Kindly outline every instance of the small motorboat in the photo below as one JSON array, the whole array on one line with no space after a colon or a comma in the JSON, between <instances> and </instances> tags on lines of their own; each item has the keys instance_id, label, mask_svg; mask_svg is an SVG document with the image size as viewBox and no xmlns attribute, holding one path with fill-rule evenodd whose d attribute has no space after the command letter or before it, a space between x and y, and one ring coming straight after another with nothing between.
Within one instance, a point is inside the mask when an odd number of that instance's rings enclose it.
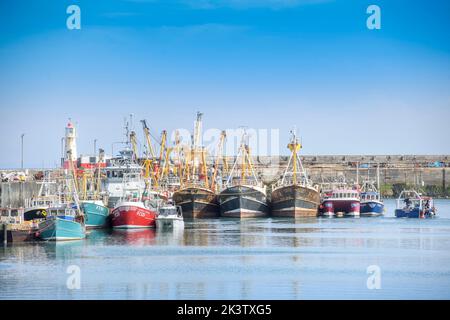
<instances>
[{"instance_id":1,"label":"small motorboat","mask_svg":"<svg viewBox=\"0 0 450 320\"><path fill-rule=\"evenodd\" d=\"M430 218L435 216L437 211L434 206L434 202L431 197L423 196L414 190L403 190L400 194L397 200L397 208L395 211L395 216L398 218L406 217L409 218Z\"/></svg>"},{"instance_id":2,"label":"small motorboat","mask_svg":"<svg viewBox=\"0 0 450 320\"><path fill-rule=\"evenodd\" d=\"M169 204L170 205L162 206L158 211L158 215L156 219L156 226L158 230L167 229L184 229L184 223L182 211L181 206L177 206Z\"/></svg>"}]
</instances>

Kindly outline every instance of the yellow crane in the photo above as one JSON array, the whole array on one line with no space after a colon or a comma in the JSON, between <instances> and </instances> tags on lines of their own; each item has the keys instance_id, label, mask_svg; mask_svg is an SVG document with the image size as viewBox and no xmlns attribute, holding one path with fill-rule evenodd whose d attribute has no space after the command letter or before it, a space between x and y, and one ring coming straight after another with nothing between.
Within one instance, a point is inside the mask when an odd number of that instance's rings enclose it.
<instances>
[{"instance_id":1,"label":"yellow crane","mask_svg":"<svg viewBox=\"0 0 450 320\"><path fill-rule=\"evenodd\" d=\"M164 161L164 164L162 168L161 169L161 174L159 178L159 181L163 181L161 180L165 178L164 177L168 176L170 169L170 155L173 150L173 148L169 148L171 147L167 148L166 149Z\"/></svg>"},{"instance_id":2,"label":"yellow crane","mask_svg":"<svg viewBox=\"0 0 450 320\"><path fill-rule=\"evenodd\" d=\"M151 141L150 131L146 121L145 119L143 120L141 120L141 122L143 126L144 136L145 134L147 144L148 152L150 153L150 157L151 159L155 159L156 158L155 154ZM148 154L147 153L147 158L149 158Z\"/></svg>"},{"instance_id":3,"label":"yellow crane","mask_svg":"<svg viewBox=\"0 0 450 320\"><path fill-rule=\"evenodd\" d=\"M226 131L222 131L219 140L216 152L216 156L213 175L211 183L211 189L215 191L216 185L217 173L219 169L219 162L222 157L223 167L225 167L226 159L223 155L224 145L226 138ZM223 174L223 169L222 172Z\"/></svg>"},{"instance_id":4,"label":"yellow crane","mask_svg":"<svg viewBox=\"0 0 450 320\"><path fill-rule=\"evenodd\" d=\"M292 158L294 159L293 164L293 183L296 184L297 184L297 177L298 167L297 169L298 163L298 153L302 146L301 147L301 142L300 144L294 134L291 143L288 144L288 147L292 154Z\"/></svg>"},{"instance_id":5,"label":"yellow crane","mask_svg":"<svg viewBox=\"0 0 450 320\"><path fill-rule=\"evenodd\" d=\"M95 193L95 199L97 199L98 198L101 191L101 177L102 179L101 170L101 163L103 162L104 158L104 151L103 149L99 149L99 159L97 165L97 175Z\"/></svg>"},{"instance_id":6,"label":"yellow crane","mask_svg":"<svg viewBox=\"0 0 450 320\"><path fill-rule=\"evenodd\" d=\"M161 177L164 165L165 165L164 160L164 156L166 152L167 130L163 130L161 136L161 140L159 158L158 162L159 164L159 168L156 179L159 181L157 182L161 181Z\"/></svg>"},{"instance_id":7,"label":"yellow crane","mask_svg":"<svg viewBox=\"0 0 450 320\"><path fill-rule=\"evenodd\" d=\"M203 147L202 146L201 153L201 173L205 178L205 187L208 188L209 186L208 176L206 158L206 149Z\"/></svg>"},{"instance_id":8,"label":"yellow crane","mask_svg":"<svg viewBox=\"0 0 450 320\"><path fill-rule=\"evenodd\" d=\"M155 169L153 163L156 157L155 154L151 141L150 131L146 121L145 119L141 121L145 137L146 139L147 147L147 151L146 158L143 162L143 165L145 169L144 175L147 185L149 180L151 177L155 186L158 186L158 183L156 177Z\"/></svg>"},{"instance_id":9,"label":"yellow crane","mask_svg":"<svg viewBox=\"0 0 450 320\"><path fill-rule=\"evenodd\" d=\"M175 173L179 178L181 183L183 172L182 174L183 168L181 153L181 142L180 135L178 130L176 130L175 133L175 145L174 149L177 155L176 154L177 166L174 168L176 169Z\"/></svg>"}]
</instances>

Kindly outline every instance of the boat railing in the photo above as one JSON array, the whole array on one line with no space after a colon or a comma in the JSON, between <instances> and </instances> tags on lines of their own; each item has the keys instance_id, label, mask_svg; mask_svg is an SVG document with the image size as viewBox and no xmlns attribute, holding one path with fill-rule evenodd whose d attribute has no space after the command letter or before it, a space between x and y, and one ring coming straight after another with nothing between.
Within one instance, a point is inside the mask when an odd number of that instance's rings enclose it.
<instances>
[{"instance_id":1,"label":"boat railing","mask_svg":"<svg viewBox=\"0 0 450 320\"><path fill-rule=\"evenodd\" d=\"M263 187L263 183L254 179L251 177L246 177L246 179L241 179L240 177L236 177L232 179L231 179L229 183L224 185L227 187L229 187L235 185L246 185L259 187Z\"/></svg>"},{"instance_id":2,"label":"boat railing","mask_svg":"<svg viewBox=\"0 0 450 320\"><path fill-rule=\"evenodd\" d=\"M300 179L295 179L294 181L293 177L285 177L284 181L281 179L277 181L274 185L275 188L283 186L292 185L297 185L305 187L313 187L309 180L308 180L304 178Z\"/></svg>"}]
</instances>

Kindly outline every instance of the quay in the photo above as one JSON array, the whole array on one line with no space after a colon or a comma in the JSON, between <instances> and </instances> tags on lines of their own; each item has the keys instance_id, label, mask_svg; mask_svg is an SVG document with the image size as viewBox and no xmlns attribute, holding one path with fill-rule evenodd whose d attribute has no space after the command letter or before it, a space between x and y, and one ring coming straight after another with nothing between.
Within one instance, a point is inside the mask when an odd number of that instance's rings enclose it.
<instances>
[{"instance_id":1,"label":"quay","mask_svg":"<svg viewBox=\"0 0 450 320\"><path fill-rule=\"evenodd\" d=\"M450 174L450 155L327 155L307 156L303 155L301 159L308 171L310 178L317 183L329 181L338 177L343 177L347 181L356 181L358 173L361 177L367 176L368 171L371 176L375 176L376 166L380 167L380 181L383 197L393 197L397 196L396 186L418 186L422 185L429 189L428 193L436 197L450 197L450 187L446 181ZM25 174L19 179L0 182L0 208L23 208L25 204L25 199L30 198L38 193L43 169L24 169ZM288 156L270 157L263 157L253 156L255 169L261 176L263 182L270 186L281 174L288 160ZM22 171L17 169L0 170L0 174L4 177L13 173ZM236 157L228 157L229 164L233 162ZM216 160L212 157L209 161L212 163Z\"/></svg>"}]
</instances>

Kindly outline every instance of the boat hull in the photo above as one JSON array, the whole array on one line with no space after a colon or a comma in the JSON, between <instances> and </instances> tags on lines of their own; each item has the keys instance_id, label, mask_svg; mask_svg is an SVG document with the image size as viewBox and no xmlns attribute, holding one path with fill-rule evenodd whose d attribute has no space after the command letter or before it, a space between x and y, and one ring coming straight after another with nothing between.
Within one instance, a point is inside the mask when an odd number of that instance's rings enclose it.
<instances>
[{"instance_id":1,"label":"boat hull","mask_svg":"<svg viewBox=\"0 0 450 320\"><path fill-rule=\"evenodd\" d=\"M260 191L250 187L244 186L234 186L228 188L221 192L219 196L220 212L221 217L238 218L248 218L267 217L269 214L269 207L266 201L265 194Z\"/></svg>"},{"instance_id":2,"label":"boat hull","mask_svg":"<svg viewBox=\"0 0 450 320\"><path fill-rule=\"evenodd\" d=\"M184 218L215 218L219 216L219 205L218 205L215 193L211 190L205 188L189 187L178 190L174 193L172 198L176 205L181 206Z\"/></svg>"},{"instance_id":3,"label":"boat hull","mask_svg":"<svg viewBox=\"0 0 450 320\"><path fill-rule=\"evenodd\" d=\"M157 218L156 221L156 226L158 230L169 229L184 229L184 221L181 219L173 218L175 219L167 218Z\"/></svg>"},{"instance_id":4,"label":"boat hull","mask_svg":"<svg viewBox=\"0 0 450 320\"><path fill-rule=\"evenodd\" d=\"M153 228L156 226L155 222L157 214L156 211L136 205L129 204L121 205L120 204L115 208L114 208L111 214L111 223L113 228L118 229L128 229L149 228Z\"/></svg>"},{"instance_id":5,"label":"boat hull","mask_svg":"<svg viewBox=\"0 0 450 320\"><path fill-rule=\"evenodd\" d=\"M322 208L320 213L324 216L338 216L359 217L360 215L360 201L352 199L327 199L322 202L321 206Z\"/></svg>"},{"instance_id":6,"label":"boat hull","mask_svg":"<svg viewBox=\"0 0 450 320\"><path fill-rule=\"evenodd\" d=\"M56 217L58 218L50 218L41 222L39 225L38 231L36 232L36 236L42 240L51 241L75 240L84 239L86 236L85 229L84 225L79 222L72 220Z\"/></svg>"},{"instance_id":7,"label":"boat hull","mask_svg":"<svg viewBox=\"0 0 450 320\"><path fill-rule=\"evenodd\" d=\"M368 201L366 202L361 202L360 205L360 215L363 216L379 216L383 215L384 211L384 204L380 202L374 201Z\"/></svg>"},{"instance_id":8,"label":"boat hull","mask_svg":"<svg viewBox=\"0 0 450 320\"><path fill-rule=\"evenodd\" d=\"M85 215L86 219L86 228L101 228L106 227L109 214L109 209L105 206L99 204L88 202L82 202L81 206Z\"/></svg>"},{"instance_id":9,"label":"boat hull","mask_svg":"<svg viewBox=\"0 0 450 320\"><path fill-rule=\"evenodd\" d=\"M395 216L398 218L430 218L434 217L435 213L433 211L429 210L424 212L419 208L414 208L410 210L400 209L396 209L395 212Z\"/></svg>"},{"instance_id":10,"label":"boat hull","mask_svg":"<svg viewBox=\"0 0 450 320\"><path fill-rule=\"evenodd\" d=\"M298 185L289 185L275 189L272 193L271 212L272 216L279 217L290 217L294 218L301 217L310 217L318 215L318 209L320 200L320 196L319 192L313 189Z\"/></svg>"},{"instance_id":11,"label":"boat hull","mask_svg":"<svg viewBox=\"0 0 450 320\"><path fill-rule=\"evenodd\" d=\"M6 237L6 242L9 243L13 243L28 242L38 240L35 235L36 230L32 229L28 230L7 230ZM4 238L4 234L3 229L2 231L0 227L0 243L3 243L5 239Z\"/></svg>"}]
</instances>

